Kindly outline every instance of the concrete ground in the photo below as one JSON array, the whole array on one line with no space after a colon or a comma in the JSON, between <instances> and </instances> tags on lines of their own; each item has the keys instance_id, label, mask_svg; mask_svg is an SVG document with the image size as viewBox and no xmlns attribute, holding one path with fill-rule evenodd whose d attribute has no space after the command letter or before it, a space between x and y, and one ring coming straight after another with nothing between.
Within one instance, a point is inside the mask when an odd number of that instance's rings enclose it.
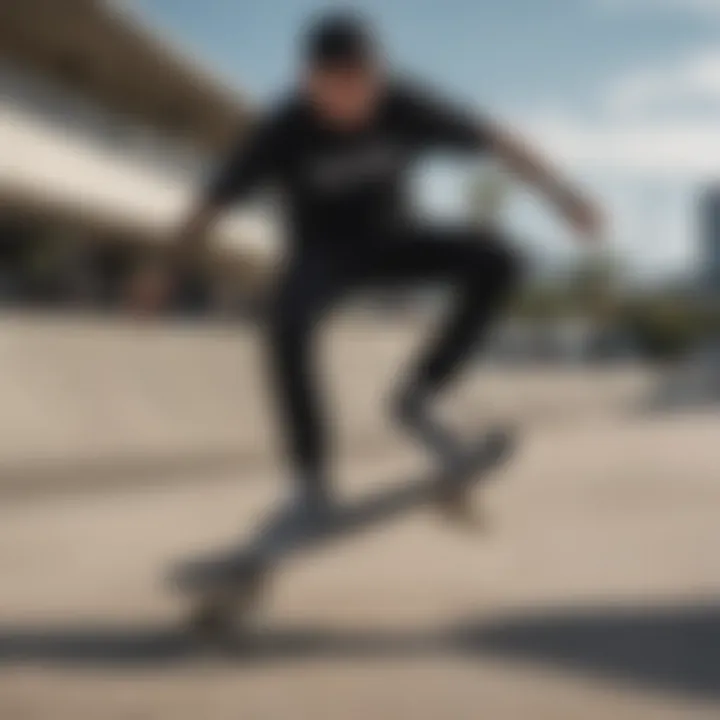
<instances>
[{"instance_id":1,"label":"concrete ground","mask_svg":"<svg viewBox=\"0 0 720 720\"><path fill-rule=\"evenodd\" d=\"M468 535L447 527L425 511L374 533L300 561L279 574L252 637L221 654L208 652L194 644L182 630L183 606L162 584L161 577L171 559L232 539L272 503L278 488L271 471L237 473L220 467L189 482L9 499L0 508L0 717L4 720L156 720L275 720L342 720L374 718L532 720L700 720L720 717L720 449L720 417L711 414L644 417L629 413L529 428L521 452L482 497L483 531ZM341 473L348 493L393 480L418 462L410 453L380 454L375 462L354 459Z\"/></svg>"}]
</instances>

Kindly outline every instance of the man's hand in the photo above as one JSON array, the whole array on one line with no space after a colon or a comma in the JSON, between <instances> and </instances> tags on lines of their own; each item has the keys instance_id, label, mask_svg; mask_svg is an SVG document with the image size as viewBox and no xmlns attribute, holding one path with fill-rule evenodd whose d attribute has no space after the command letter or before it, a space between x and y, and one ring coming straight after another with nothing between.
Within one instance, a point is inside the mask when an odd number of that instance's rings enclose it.
<instances>
[{"instance_id":1,"label":"man's hand","mask_svg":"<svg viewBox=\"0 0 720 720\"><path fill-rule=\"evenodd\" d=\"M176 278L169 266L155 262L141 265L131 276L125 292L127 306L132 314L144 316L156 315L165 311L170 307L175 293L177 282Z\"/></svg>"},{"instance_id":2,"label":"man's hand","mask_svg":"<svg viewBox=\"0 0 720 720\"><path fill-rule=\"evenodd\" d=\"M579 235L589 241L598 242L602 240L604 232L604 219L600 208L580 193L565 191L560 196L555 198L561 213L568 222Z\"/></svg>"},{"instance_id":3,"label":"man's hand","mask_svg":"<svg viewBox=\"0 0 720 720\"><path fill-rule=\"evenodd\" d=\"M207 237L222 208L211 204L202 203L193 209L177 231L163 254L140 266L130 278L125 295L131 311L145 315L158 313L168 309L177 296L179 290L201 267L207 255Z\"/></svg>"}]
</instances>

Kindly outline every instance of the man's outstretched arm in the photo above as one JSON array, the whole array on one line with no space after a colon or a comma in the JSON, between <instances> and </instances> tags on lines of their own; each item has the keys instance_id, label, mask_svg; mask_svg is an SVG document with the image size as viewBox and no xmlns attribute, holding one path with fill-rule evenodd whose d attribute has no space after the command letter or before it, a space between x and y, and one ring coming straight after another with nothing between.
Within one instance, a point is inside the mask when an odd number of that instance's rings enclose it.
<instances>
[{"instance_id":1,"label":"man's outstretched arm","mask_svg":"<svg viewBox=\"0 0 720 720\"><path fill-rule=\"evenodd\" d=\"M515 133L497 124L484 121L482 131L487 149L501 160L513 174L539 190L558 210L563 217L582 235L590 240L599 240L602 233L602 217L599 209L584 193L562 178L560 173L535 150Z\"/></svg>"},{"instance_id":2,"label":"man's outstretched arm","mask_svg":"<svg viewBox=\"0 0 720 720\"><path fill-rule=\"evenodd\" d=\"M176 230L173 246L174 252L181 262L192 262L200 258L207 249L208 238L213 227L230 205L244 199L270 179L276 169L279 145L282 141L282 133L279 122L275 119L268 119L261 122L236 144L214 175L209 185L195 202Z\"/></svg>"},{"instance_id":3,"label":"man's outstretched arm","mask_svg":"<svg viewBox=\"0 0 720 720\"><path fill-rule=\"evenodd\" d=\"M409 126L419 133L425 145L459 150L463 152L488 152L498 157L515 176L539 190L581 234L591 239L601 235L601 215L598 209L580 190L564 180L557 170L516 133L501 124L476 113L473 109L448 102L427 91L412 86L407 95Z\"/></svg>"},{"instance_id":4,"label":"man's outstretched arm","mask_svg":"<svg viewBox=\"0 0 720 720\"><path fill-rule=\"evenodd\" d=\"M264 121L257 126L232 149L211 180L173 230L162 257L146 266L142 267L130 283L129 298L131 305L149 312L165 306L176 293L179 287L199 271L210 253L209 241L214 226L232 203L242 200L269 179L275 170L278 143L281 139L277 130L277 124L271 121Z\"/></svg>"}]
</instances>

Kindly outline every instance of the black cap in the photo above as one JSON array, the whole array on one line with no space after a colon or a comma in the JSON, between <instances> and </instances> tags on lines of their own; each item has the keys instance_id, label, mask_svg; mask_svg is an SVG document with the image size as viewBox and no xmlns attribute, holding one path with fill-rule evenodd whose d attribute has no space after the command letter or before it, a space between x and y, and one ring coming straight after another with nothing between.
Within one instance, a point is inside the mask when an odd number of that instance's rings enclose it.
<instances>
[{"instance_id":1,"label":"black cap","mask_svg":"<svg viewBox=\"0 0 720 720\"><path fill-rule=\"evenodd\" d=\"M347 11L326 14L314 22L306 36L305 51L306 60L312 65L329 67L365 65L374 60L377 53L376 43L373 31L368 21L356 13Z\"/></svg>"}]
</instances>

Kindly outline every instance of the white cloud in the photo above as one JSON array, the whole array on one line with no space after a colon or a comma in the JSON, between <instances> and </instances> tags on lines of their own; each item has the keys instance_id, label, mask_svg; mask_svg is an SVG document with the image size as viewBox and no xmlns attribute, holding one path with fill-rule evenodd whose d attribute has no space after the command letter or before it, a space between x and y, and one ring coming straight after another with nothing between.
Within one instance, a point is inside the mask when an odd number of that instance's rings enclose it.
<instances>
[{"instance_id":1,"label":"white cloud","mask_svg":"<svg viewBox=\"0 0 720 720\"><path fill-rule=\"evenodd\" d=\"M695 50L679 62L631 70L601 88L596 97L594 115L585 115L565 109L547 110L525 118L525 129L550 156L560 161L573 176L581 179L603 200L608 211L613 244L632 268L635 278L692 268L697 261L697 190L706 182L720 178L720 50ZM540 225L535 221L528 223L529 232L537 233Z\"/></svg>"},{"instance_id":2,"label":"white cloud","mask_svg":"<svg viewBox=\"0 0 720 720\"><path fill-rule=\"evenodd\" d=\"M696 49L679 61L632 69L611 81L597 93L594 115L584 117L566 110L545 111L528 118L527 127L542 143L569 165L593 169L610 170L636 176L659 177L688 181L720 178L720 48Z\"/></svg>"},{"instance_id":3,"label":"white cloud","mask_svg":"<svg viewBox=\"0 0 720 720\"><path fill-rule=\"evenodd\" d=\"M591 101L576 108L567 101L518 115L521 127L545 154L561 164L568 176L578 179L601 203L607 212L610 243L636 281L694 270L702 259L699 251L698 194L707 182L720 179L720 46L692 48L678 60L662 59L647 65L629 66L626 71L598 87ZM691 13L715 27L720 18L720 0L591 0L595 5L612 12ZM532 213L515 211L513 219L524 237L535 238L542 248L564 249L562 226L549 225L544 203Z\"/></svg>"},{"instance_id":4,"label":"white cloud","mask_svg":"<svg viewBox=\"0 0 720 720\"><path fill-rule=\"evenodd\" d=\"M720 177L720 123L689 122L585 123L570 116L558 116L537 119L526 127L539 141L567 165L595 170L611 170L637 176L664 177L677 180L704 180Z\"/></svg>"},{"instance_id":5,"label":"white cloud","mask_svg":"<svg viewBox=\"0 0 720 720\"><path fill-rule=\"evenodd\" d=\"M709 48L695 53L672 65L659 65L630 72L610 84L604 94L603 102L605 109L614 114L627 114L655 112L674 112L691 110L699 104L720 110L720 48Z\"/></svg>"}]
</instances>

